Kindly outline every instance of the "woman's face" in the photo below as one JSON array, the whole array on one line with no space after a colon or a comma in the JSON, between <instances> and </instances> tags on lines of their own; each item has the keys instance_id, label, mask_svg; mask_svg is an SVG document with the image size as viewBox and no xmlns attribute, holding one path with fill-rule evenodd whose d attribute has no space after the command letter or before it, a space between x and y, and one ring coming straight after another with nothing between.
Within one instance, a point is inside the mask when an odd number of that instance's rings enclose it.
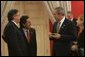
<instances>
[{"instance_id":1,"label":"woman's face","mask_svg":"<svg viewBox=\"0 0 85 57\"><path fill-rule=\"evenodd\" d=\"M80 26L85 22L79 18L78 18L76 22L77 22L77 26Z\"/></svg>"}]
</instances>

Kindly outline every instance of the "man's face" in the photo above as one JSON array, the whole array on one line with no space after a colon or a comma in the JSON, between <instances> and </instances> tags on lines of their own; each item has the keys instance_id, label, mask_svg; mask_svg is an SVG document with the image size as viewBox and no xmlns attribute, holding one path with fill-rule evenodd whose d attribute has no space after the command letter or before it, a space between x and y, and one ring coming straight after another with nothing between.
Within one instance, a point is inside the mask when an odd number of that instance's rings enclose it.
<instances>
[{"instance_id":1,"label":"man's face","mask_svg":"<svg viewBox=\"0 0 85 57\"><path fill-rule=\"evenodd\" d=\"M62 19L62 15L58 13L54 13L55 18L58 22L59 21Z\"/></svg>"},{"instance_id":2,"label":"man's face","mask_svg":"<svg viewBox=\"0 0 85 57\"><path fill-rule=\"evenodd\" d=\"M68 13L67 15L67 19L72 19L73 18L72 14Z\"/></svg>"},{"instance_id":3,"label":"man's face","mask_svg":"<svg viewBox=\"0 0 85 57\"><path fill-rule=\"evenodd\" d=\"M18 11L14 16L13 16L17 23L21 22L20 21L20 15Z\"/></svg>"},{"instance_id":4,"label":"man's face","mask_svg":"<svg viewBox=\"0 0 85 57\"><path fill-rule=\"evenodd\" d=\"M31 25L31 21L28 19L27 19L25 24L25 28L28 29L29 29Z\"/></svg>"}]
</instances>

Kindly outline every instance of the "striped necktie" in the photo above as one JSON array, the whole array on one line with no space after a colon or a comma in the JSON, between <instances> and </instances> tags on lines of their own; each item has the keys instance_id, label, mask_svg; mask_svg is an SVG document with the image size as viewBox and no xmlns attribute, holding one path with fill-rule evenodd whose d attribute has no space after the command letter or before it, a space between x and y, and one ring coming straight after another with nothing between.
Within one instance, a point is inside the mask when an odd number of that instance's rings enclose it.
<instances>
[{"instance_id":1,"label":"striped necktie","mask_svg":"<svg viewBox=\"0 0 85 57\"><path fill-rule=\"evenodd\" d=\"M58 33L60 29L60 23L62 22L58 22L56 30L57 32Z\"/></svg>"}]
</instances>

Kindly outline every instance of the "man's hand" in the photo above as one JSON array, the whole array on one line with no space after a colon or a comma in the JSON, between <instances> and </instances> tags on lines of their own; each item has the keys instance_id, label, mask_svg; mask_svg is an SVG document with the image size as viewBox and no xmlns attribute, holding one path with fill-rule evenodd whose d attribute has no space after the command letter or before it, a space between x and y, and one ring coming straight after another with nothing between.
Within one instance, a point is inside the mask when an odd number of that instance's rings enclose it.
<instances>
[{"instance_id":1,"label":"man's hand","mask_svg":"<svg viewBox=\"0 0 85 57\"><path fill-rule=\"evenodd\" d=\"M78 45L72 45L71 48L72 51L78 50Z\"/></svg>"},{"instance_id":2,"label":"man's hand","mask_svg":"<svg viewBox=\"0 0 85 57\"><path fill-rule=\"evenodd\" d=\"M49 37L52 37L56 39L60 39L61 35L58 33L49 33Z\"/></svg>"},{"instance_id":3,"label":"man's hand","mask_svg":"<svg viewBox=\"0 0 85 57\"><path fill-rule=\"evenodd\" d=\"M56 39L60 39L61 35L58 33L56 33L55 36Z\"/></svg>"},{"instance_id":4,"label":"man's hand","mask_svg":"<svg viewBox=\"0 0 85 57\"><path fill-rule=\"evenodd\" d=\"M49 37L51 38L52 37L52 33L50 31L49 33Z\"/></svg>"}]
</instances>

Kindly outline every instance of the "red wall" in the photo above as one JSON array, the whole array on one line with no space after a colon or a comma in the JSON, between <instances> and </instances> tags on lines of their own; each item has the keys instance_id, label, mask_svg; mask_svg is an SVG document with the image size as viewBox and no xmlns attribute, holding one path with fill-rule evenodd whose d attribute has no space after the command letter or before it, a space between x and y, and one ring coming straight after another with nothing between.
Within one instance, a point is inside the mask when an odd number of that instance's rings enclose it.
<instances>
[{"instance_id":1,"label":"red wall","mask_svg":"<svg viewBox=\"0 0 85 57\"><path fill-rule=\"evenodd\" d=\"M74 16L74 18L79 18L77 17L81 15L84 14L84 1L71 1L71 9Z\"/></svg>"}]
</instances>

